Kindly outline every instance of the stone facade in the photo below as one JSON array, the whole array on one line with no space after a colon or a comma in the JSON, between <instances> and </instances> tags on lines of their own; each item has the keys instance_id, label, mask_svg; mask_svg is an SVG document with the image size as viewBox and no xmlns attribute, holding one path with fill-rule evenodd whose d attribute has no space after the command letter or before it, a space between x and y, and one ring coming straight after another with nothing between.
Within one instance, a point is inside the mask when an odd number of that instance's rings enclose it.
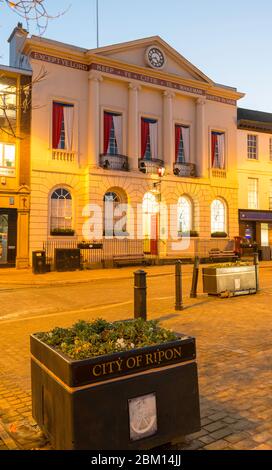
<instances>
[{"instance_id":1,"label":"stone facade","mask_svg":"<svg viewBox=\"0 0 272 470\"><path fill-rule=\"evenodd\" d=\"M26 35L20 50L23 62L29 64L35 76L43 68L47 77L33 88L33 107L31 155L31 196L30 251L41 249L45 241L55 240L60 241L60 237L52 237L50 233L50 199L54 189L64 187L72 194L74 239L83 240L82 228L90 216L86 210L87 204L98 204L103 213L104 195L111 190L120 195L121 202L128 202L134 210L141 203L146 193L154 194L157 200L166 205L177 204L179 198L184 195L190 200L192 209L192 229L199 233L198 243L211 240L211 204L214 199L222 200L225 208L225 229L230 239L238 234L238 192L236 168L237 143L236 138L236 124L237 102L243 95L235 89L216 84L185 59L160 38L155 37L97 49L89 51L53 41ZM128 161L129 171L121 171L102 167L100 157L103 153L104 131L104 111L122 115L122 153ZM138 160L141 156L141 117L156 120L158 127L157 158L163 161L166 175L160 178L156 172L145 174L138 170ZM74 114L72 151L52 149L52 108L55 101L73 104ZM186 126L190 129L190 154L188 162L195 170L194 176L178 176L173 173L173 165L175 161L175 124ZM175 255L169 235L173 223L162 209L157 217L158 254L165 256ZM225 168L213 169L211 162L211 131L225 133ZM165 62L164 67L156 70L145 59L147 49L152 45L164 54ZM185 251L187 255L195 254L195 241L191 240ZM134 219L134 231L139 234L142 221ZM16 41L16 29L11 42ZM226 244L226 240L221 241L222 247Z\"/></svg>"}]
</instances>

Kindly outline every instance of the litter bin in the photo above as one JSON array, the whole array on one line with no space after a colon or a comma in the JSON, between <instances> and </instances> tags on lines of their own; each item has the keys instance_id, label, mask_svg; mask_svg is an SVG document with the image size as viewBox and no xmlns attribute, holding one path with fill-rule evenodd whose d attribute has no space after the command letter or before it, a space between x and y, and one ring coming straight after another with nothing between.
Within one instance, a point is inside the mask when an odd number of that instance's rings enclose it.
<instances>
[{"instance_id":1,"label":"litter bin","mask_svg":"<svg viewBox=\"0 0 272 470\"><path fill-rule=\"evenodd\" d=\"M45 274L46 272L46 252L44 251L36 251L32 252L32 270L34 274Z\"/></svg>"}]
</instances>

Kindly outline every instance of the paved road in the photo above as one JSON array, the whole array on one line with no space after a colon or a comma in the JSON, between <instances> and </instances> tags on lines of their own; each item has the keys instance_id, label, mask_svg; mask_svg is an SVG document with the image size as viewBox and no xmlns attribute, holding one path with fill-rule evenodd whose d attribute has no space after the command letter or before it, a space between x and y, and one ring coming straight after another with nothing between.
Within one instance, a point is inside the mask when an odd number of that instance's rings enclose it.
<instances>
[{"instance_id":1,"label":"paved road","mask_svg":"<svg viewBox=\"0 0 272 470\"><path fill-rule=\"evenodd\" d=\"M272 268L261 268L261 284L262 290L259 295L227 299L208 298L203 295L193 301L189 299L191 268L186 266L184 275L185 309L182 313L175 313L174 308L174 276L169 274L169 266L161 269L163 275L148 278L149 318L159 318L165 326L197 337L197 346L201 403L202 430L195 435L187 438L187 443L178 443L177 448L238 449L272 449L272 424L270 418L272 409L272 378L271 374L272 358L271 300L272 292ZM113 279L93 281L85 284L53 287L46 287L0 288L1 300L0 325L0 417L5 429L15 429L31 417L30 373L29 366L29 334L33 332L44 331L57 326L67 326L79 319L89 319L103 316L110 320L132 317L133 282L129 279ZM31 444L20 443L21 447L31 448ZM114 271L112 276L116 276L119 271Z\"/></svg>"}]
</instances>

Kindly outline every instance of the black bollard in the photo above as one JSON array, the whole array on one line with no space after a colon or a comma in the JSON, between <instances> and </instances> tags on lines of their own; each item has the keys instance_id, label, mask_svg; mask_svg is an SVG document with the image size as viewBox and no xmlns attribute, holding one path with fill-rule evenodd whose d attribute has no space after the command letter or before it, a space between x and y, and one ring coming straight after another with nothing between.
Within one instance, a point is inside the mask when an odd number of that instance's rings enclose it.
<instances>
[{"instance_id":1,"label":"black bollard","mask_svg":"<svg viewBox=\"0 0 272 470\"><path fill-rule=\"evenodd\" d=\"M200 262L199 257L195 257L194 264L193 274L191 291L190 296L190 298L197 298L197 290L199 271L199 266Z\"/></svg>"},{"instance_id":2,"label":"black bollard","mask_svg":"<svg viewBox=\"0 0 272 470\"><path fill-rule=\"evenodd\" d=\"M259 257L258 252L256 253L254 253L254 261L256 277L256 292L258 292L260 291L259 284Z\"/></svg>"},{"instance_id":3,"label":"black bollard","mask_svg":"<svg viewBox=\"0 0 272 470\"><path fill-rule=\"evenodd\" d=\"M176 295L176 300L175 309L176 311L180 311L183 310L182 293L182 265L181 261L177 261L175 268L175 275Z\"/></svg>"},{"instance_id":4,"label":"black bollard","mask_svg":"<svg viewBox=\"0 0 272 470\"><path fill-rule=\"evenodd\" d=\"M134 273L134 319L141 318L146 321L147 319L146 295L147 288L146 283L146 277L147 273L143 270L139 270Z\"/></svg>"}]
</instances>

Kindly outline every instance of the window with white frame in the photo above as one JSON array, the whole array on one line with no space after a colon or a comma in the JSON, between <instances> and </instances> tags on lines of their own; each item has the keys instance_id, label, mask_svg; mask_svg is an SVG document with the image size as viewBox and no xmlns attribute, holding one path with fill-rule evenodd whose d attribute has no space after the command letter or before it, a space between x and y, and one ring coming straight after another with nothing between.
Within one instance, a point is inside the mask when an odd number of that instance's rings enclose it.
<instances>
[{"instance_id":1,"label":"window with white frame","mask_svg":"<svg viewBox=\"0 0 272 470\"><path fill-rule=\"evenodd\" d=\"M222 232L226 232L226 208L224 203L219 199L216 199L212 202L211 207L211 233Z\"/></svg>"},{"instance_id":2,"label":"window with white frame","mask_svg":"<svg viewBox=\"0 0 272 470\"><path fill-rule=\"evenodd\" d=\"M221 132L212 131L211 134L211 162L212 168L219 169L225 169L225 133Z\"/></svg>"},{"instance_id":3,"label":"window with white frame","mask_svg":"<svg viewBox=\"0 0 272 470\"><path fill-rule=\"evenodd\" d=\"M258 179L252 178L248 178L248 209L258 209Z\"/></svg>"},{"instance_id":4,"label":"window with white frame","mask_svg":"<svg viewBox=\"0 0 272 470\"><path fill-rule=\"evenodd\" d=\"M72 223L73 222L72 215L72 195L67 189L63 188L58 188L51 194L51 213L50 228L51 232L59 231L61 233L62 231L73 230Z\"/></svg>"},{"instance_id":5,"label":"window with white frame","mask_svg":"<svg viewBox=\"0 0 272 470\"><path fill-rule=\"evenodd\" d=\"M258 156L258 142L257 135L249 134L247 136L247 158L253 160L257 160Z\"/></svg>"},{"instance_id":6,"label":"window with white frame","mask_svg":"<svg viewBox=\"0 0 272 470\"><path fill-rule=\"evenodd\" d=\"M4 77L0 77L0 117L11 119L16 119L16 79L2 76Z\"/></svg>"},{"instance_id":7,"label":"window with white frame","mask_svg":"<svg viewBox=\"0 0 272 470\"><path fill-rule=\"evenodd\" d=\"M122 155L122 115L120 114L108 112L104 112L104 146L103 150L104 154L115 155Z\"/></svg>"},{"instance_id":8,"label":"window with white frame","mask_svg":"<svg viewBox=\"0 0 272 470\"><path fill-rule=\"evenodd\" d=\"M16 156L16 150L15 144L11 144L3 143L0 142L0 175L5 176L15 176Z\"/></svg>"},{"instance_id":9,"label":"window with white frame","mask_svg":"<svg viewBox=\"0 0 272 470\"><path fill-rule=\"evenodd\" d=\"M104 196L104 236L109 237L119 236L123 236L127 235L127 228L125 223L120 229L116 230L117 225L120 220L125 214L121 216L118 210L120 204L125 203L124 196L122 197L114 191L108 191ZM116 216L116 210L118 214Z\"/></svg>"},{"instance_id":10,"label":"window with white frame","mask_svg":"<svg viewBox=\"0 0 272 470\"><path fill-rule=\"evenodd\" d=\"M158 121L153 119L146 118L141 118L141 159L152 160L158 158Z\"/></svg>"},{"instance_id":11,"label":"window with white frame","mask_svg":"<svg viewBox=\"0 0 272 470\"><path fill-rule=\"evenodd\" d=\"M178 223L178 234L183 234L187 233L189 234L192 229L192 204L188 197L184 196L183 196L179 198L178 203L177 209Z\"/></svg>"},{"instance_id":12,"label":"window with white frame","mask_svg":"<svg viewBox=\"0 0 272 470\"><path fill-rule=\"evenodd\" d=\"M52 134L52 148L57 149L71 151L73 150L74 116L74 105L65 103L57 102L53 102L53 111Z\"/></svg>"},{"instance_id":13,"label":"window with white frame","mask_svg":"<svg viewBox=\"0 0 272 470\"><path fill-rule=\"evenodd\" d=\"M176 162L179 163L184 163L189 162L190 158L190 129L188 126L184 126L176 124L175 127L175 152Z\"/></svg>"}]
</instances>

